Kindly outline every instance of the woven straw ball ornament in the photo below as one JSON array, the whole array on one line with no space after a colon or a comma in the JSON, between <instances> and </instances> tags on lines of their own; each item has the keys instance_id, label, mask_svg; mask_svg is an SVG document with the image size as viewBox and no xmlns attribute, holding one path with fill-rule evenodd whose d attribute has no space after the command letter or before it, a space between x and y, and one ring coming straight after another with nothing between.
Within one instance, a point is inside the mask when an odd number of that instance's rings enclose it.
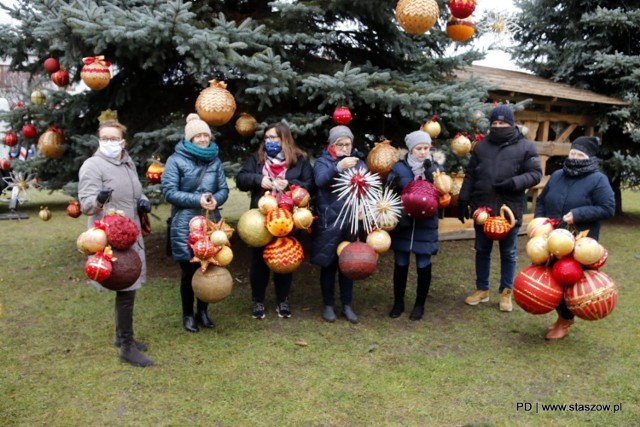
<instances>
[{"instance_id":1,"label":"woven straw ball ornament","mask_svg":"<svg viewBox=\"0 0 640 427\"><path fill-rule=\"evenodd\" d=\"M240 135L244 137L248 137L252 136L255 132L257 124L257 120L249 113L244 112L240 114L240 116L235 123L235 129Z\"/></svg>"},{"instance_id":2,"label":"woven straw ball ornament","mask_svg":"<svg viewBox=\"0 0 640 427\"><path fill-rule=\"evenodd\" d=\"M209 265L205 272L198 268L192 278L192 286L194 293L199 300L208 303L217 303L229 296L232 290L233 280L231 274L226 268Z\"/></svg>"},{"instance_id":3,"label":"woven straw ball ornament","mask_svg":"<svg viewBox=\"0 0 640 427\"><path fill-rule=\"evenodd\" d=\"M401 27L409 34L420 35L430 30L435 24L439 16L439 10L438 3L434 0L401 0L397 3L396 10L396 16Z\"/></svg>"},{"instance_id":4,"label":"woven straw ball ornament","mask_svg":"<svg viewBox=\"0 0 640 427\"><path fill-rule=\"evenodd\" d=\"M63 131L55 126L52 126L39 137L37 148L44 157L51 159L60 158L63 154L64 150L62 146L64 140Z\"/></svg>"},{"instance_id":5,"label":"woven straw ball ornament","mask_svg":"<svg viewBox=\"0 0 640 427\"><path fill-rule=\"evenodd\" d=\"M304 258L303 249L298 240L293 237L279 237L265 247L263 253L263 258L268 267L273 271L280 274L285 274L290 273L299 267Z\"/></svg>"},{"instance_id":6,"label":"woven straw ball ornament","mask_svg":"<svg viewBox=\"0 0 640 427\"><path fill-rule=\"evenodd\" d=\"M379 174L383 182L385 181L393 166L398 160L398 152L396 148L391 145L389 140L385 140L375 144L374 148L367 154L366 163L370 172Z\"/></svg>"},{"instance_id":7,"label":"woven straw ball ornament","mask_svg":"<svg viewBox=\"0 0 640 427\"><path fill-rule=\"evenodd\" d=\"M209 80L210 86L202 90L196 101L195 107L198 114L204 121L213 126L221 126L230 121L236 109L236 103L232 94L226 89L227 85L223 81Z\"/></svg>"},{"instance_id":8,"label":"woven straw ball ornament","mask_svg":"<svg viewBox=\"0 0 640 427\"><path fill-rule=\"evenodd\" d=\"M110 69L109 71L110 62L105 60L103 56L96 56L94 57L89 57L83 58L83 63L85 64L81 70L80 75L83 82L91 89L95 91L98 91L105 88L109 83L111 79Z\"/></svg>"}]
</instances>

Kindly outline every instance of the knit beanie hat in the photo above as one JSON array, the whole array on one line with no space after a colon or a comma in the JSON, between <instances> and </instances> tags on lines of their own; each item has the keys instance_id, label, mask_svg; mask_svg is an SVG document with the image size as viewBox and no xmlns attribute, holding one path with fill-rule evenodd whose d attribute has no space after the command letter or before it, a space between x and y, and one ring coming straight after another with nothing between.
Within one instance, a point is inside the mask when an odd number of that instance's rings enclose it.
<instances>
[{"instance_id":1,"label":"knit beanie hat","mask_svg":"<svg viewBox=\"0 0 640 427\"><path fill-rule=\"evenodd\" d=\"M511 126L515 126L515 120L513 112L510 107L504 105L500 105L493 109L492 113L491 113L489 122L490 124L497 120L503 121L510 124Z\"/></svg>"},{"instance_id":2,"label":"knit beanie hat","mask_svg":"<svg viewBox=\"0 0 640 427\"><path fill-rule=\"evenodd\" d=\"M350 129L346 126L340 125L331 128L329 134L328 141L330 145L334 145L338 139L342 137L349 137L352 143L354 140L354 136Z\"/></svg>"},{"instance_id":3,"label":"knit beanie hat","mask_svg":"<svg viewBox=\"0 0 640 427\"><path fill-rule=\"evenodd\" d=\"M598 150L599 146L599 142L597 137L589 136L581 136L574 140L571 145L571 149L575 149L584 153L591 158L596 157Z\"/></svg>"},{"instance_id":4,"label":"knit beanie hat","mask_svg":"<svg viewBox=\"0 0 640 427\"><path fill-rule=\"evenodd\" d=\"M417 130L406 135L405 142L410 154L414 147L420 144L426 144L431 145L432 143L431 137L428 133L421 130Z\"/></svg>"},{"instance_id":5,"label":"knit beanie hat","mask_svg":"<svg viewBox=\"0 0 640 427\"><path fill-rule=\"evenodd\" d=\"M185 127L185 140L191 141L193 137L199 134L203 133L208 134L210 138L212 134L209 126L207 123L200 119L199 114L192 113L187 116L186 120L187 124Z\"/></svg>"}]
</instances>

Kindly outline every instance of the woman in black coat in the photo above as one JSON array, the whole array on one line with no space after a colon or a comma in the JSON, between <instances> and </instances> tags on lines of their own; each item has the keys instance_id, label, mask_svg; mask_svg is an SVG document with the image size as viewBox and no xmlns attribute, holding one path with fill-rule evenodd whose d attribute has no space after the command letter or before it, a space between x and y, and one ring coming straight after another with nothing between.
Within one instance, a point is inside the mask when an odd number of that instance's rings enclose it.
<instances>
[{"instance_id":1,"label":"woman in black coat","mask_svg":"<svg viewBox=\"0 0 640 427\"><path fill-rule=\"evenodd\" d=\"M424 306L431 283L432 256L437 254L439 246L438 237L438 215L427 218L414 219L404 214L394 230L390 233L392 240L391 248L394 252L394 272L393 276L394 304L388 316L396 319L405 311L404 300L411 253L415 253L417 274L417 287L415 304L410 316L410 320L418 320L422 318L424 313ZM405 138L405 142L409 151L403 160L397 162L393 167L387 179L387 183L394 185L394 190L400 194L406 185L415 179L421 178L433 183L433 172L442 170L441 166L434 162L431 153L431 139L428 133L419 130L408 134Z\"/></svg>"},{"instance_id":2,"label":"woman in black coat","mask_svg":"<svg viewBox=\"0 0 640 427\"><path fill-rule=\"evenodd\" d=\"M573 227L578 231L589 230L588 236L599 240L600 221L613 217L615 213L615 197L607 176L599 171L597 156L598 144L597 137L578 137L572 144L569 155L561 169L554 172L536 201L535 217L545 217L559 220L560 224ZM549 331L545 338L549 340L556 340L563 339L568 333L569 328L574 322L574 317L563 299L557 309L558 317L557 321L549 327Z\"/></svg>"},{"instance_id":3,"label":"woman in black coat","mask_svg":"<svg viewBox=\"0 0 640 427\"><path fill-rule=\"evenodd\" d=\"M237 188L242 191L250 191L251 195L250 208L257 208L259 198L269 190L287 191L292 184L305 188L309 193L313 193L314 188L312 167L308 161L307 156L295 143L289 128L285 123L280 122L268 125L264 134L264 139L257 151L249 157L236 177ZM269 281L270 271L263 258L264 248L253 248L250 275L253 302L252 317L256 319L262 319L266 316L264 306L266 290ZM276 294L276 311L281 318L291 318L291 313L288 299L293 277L293 273L283 274L273 272L273 277Z\"/></svg>"}]
</instances>

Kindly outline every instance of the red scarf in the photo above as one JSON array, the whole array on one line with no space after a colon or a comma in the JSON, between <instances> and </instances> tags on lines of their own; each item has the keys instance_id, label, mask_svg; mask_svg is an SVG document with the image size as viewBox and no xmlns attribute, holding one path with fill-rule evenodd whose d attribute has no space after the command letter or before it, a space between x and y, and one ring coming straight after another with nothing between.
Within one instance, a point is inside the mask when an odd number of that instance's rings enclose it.
<instances>
[{"instance_id":1,"label":"red scarf","mask_svg":"<svg viewBox=\"0 0 640 427\"><path fill-rule=\"evenodd\" d=\"M327 146L327 151L331 156L334 160L337 159L337 154L333 145L329 144L328 148Z\"/></svg>"},{"instance_id":2,"label":"red scarf","mask_svg":"<svg viewBox=\"0 0 640 427\"><path fill-rule=\"evenodd\" d=\"M287 170L286 160L284 159L281 160L277 158L273 159L265 155L265 163L263 169L263 174L273 179L280 178L284 178Z\"/></svg>"}]
</instances>

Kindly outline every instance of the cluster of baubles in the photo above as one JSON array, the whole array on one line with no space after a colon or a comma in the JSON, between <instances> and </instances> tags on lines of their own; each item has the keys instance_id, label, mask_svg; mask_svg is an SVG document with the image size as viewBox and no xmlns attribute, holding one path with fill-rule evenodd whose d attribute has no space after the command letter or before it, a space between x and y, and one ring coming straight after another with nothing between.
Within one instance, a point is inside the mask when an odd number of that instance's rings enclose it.
<instances>
[{"instance_id":1,"label":"cluster of baubles","mask_svg":"<svg viewBox=\"0 0 640 427\"><path fill-rule=\"evenodd\" d=\"M97 91L105 88L109 83L111 79L110 66L110 62L104 59L104 56L95 56L91 57L86 57L82 59L84 65L80 71L80 77L85 84L92 90ZM51 81L56 85L63 88L69 85L70 79L68 72L62 67L56 58L50 57L43 62L43 68L50 76ZM37 104L34 98L34 94L32 94L32 101Z\"/></svg>"},{"instance_id":2,"label":"cluster of baubles","mask_svg":"<svg viewBox=\"0 0 640 427\"><path fill-rule=\"evenodd\" d=\"M76 241L77 250L88 256L84 269L86 276L90 279L99 283L104 287L111 290L121 290L129 287L137 281L142 271L142 261L133 247L137 240L140 232L136 223L121 211L110 210L100 221L95 221L93 226L79 235Z\"/></svg>"},{"instance_id":3,"label":"cluster of baubles","mask_svg":"<svg viewBox=\"0 0 640 427\"><path fill-rule=\"evenodd\" d=\"M439 17L439 7L436 0L401 0L397 3L396 10L396 16L400 25L407 33L415 35L421 35L432 29ZM476 8L476 0L449 0L448 4L451 15L447 22L446 31L450 38L455 41L462 42L469 40L475 32L475 22L470 16Z\"/></svg>"},{"instance_id":4,"label":"cluster of baubles","mask_svg":"<svg viewBox=\"0 0 640 427\"><path fill-rule=\"evenodd\" d=\"M292 184L288 192L266 192L258 201L258 207L249 210L240 216L237 227L240 238L248 245L252 247L264 247L263 258L268 267L273 271L282 274L290 273L299 267L304 258L302 246L293 234L299 230L310 232L314 217L309 207L310 195L306 189Z\"/></svg>"},{"instance_id":5,"label":"cluster of baubles","mask_svg":"<svg viewBox=\"0 0 640 427\"><path fill-rule=\"evenodd\" d=\"M600 270L607 260L608 252L598 241L588 236L588 231L575 234L566 229L556 228L558 221L540 217L532 220L527 227L528 240L525 252L533 264L522 270L514 279L514 299L524 310L534 314L545 314L556 308L564 296L567 307L577 316L586 320L596 320L607 316L615 308L618 298L618 291L613 279Z\"/></svg>"},{"instance_id":6,"label":"cluster of baubles","mask_svg":"<svg viewBox=\"0 0 640 427\"><path fill-rule=\"evenodd\" d=\"M233 253L230 247L230 239L233 235L234 229L227 225L223 217L218 223L209 220L206 216L199 215L192 218L189 223L189 232L187 242L194 255L190 262L199 262L201 266L200 270L204 273L210 264L220 267L225 267L233 260Z\"/></svg>"}]
</instances>

